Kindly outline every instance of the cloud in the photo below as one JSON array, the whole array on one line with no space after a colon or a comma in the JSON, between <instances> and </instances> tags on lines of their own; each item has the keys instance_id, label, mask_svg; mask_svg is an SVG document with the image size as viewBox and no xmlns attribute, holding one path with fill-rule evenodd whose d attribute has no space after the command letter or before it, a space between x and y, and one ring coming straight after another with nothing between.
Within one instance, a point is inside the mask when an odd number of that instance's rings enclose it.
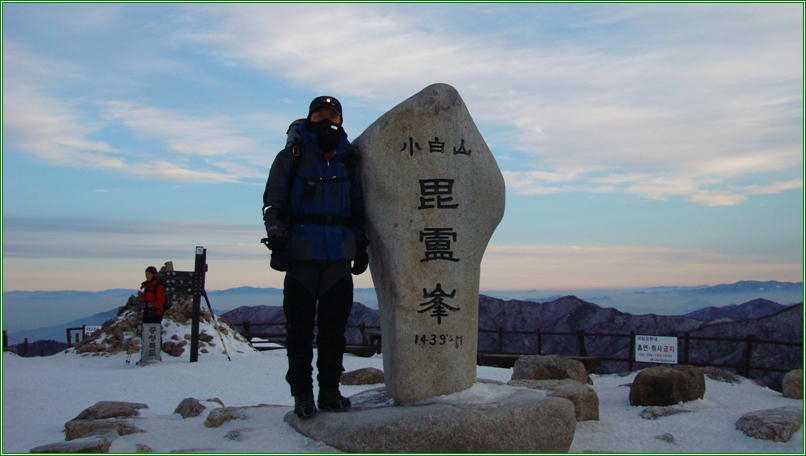
<instances>
[{"instance_id":1,"label":"cloud","mask_svg":"<svg viewBox=\"0 0 806 456\"><path fill-rule=\"evenodd\" d=\"M255 114L231 109L228 115L161 106L152 96L154 81L169 77L181 84L193 80L220 83L217 74L198 70L211 64L193 65L187 55L203 56L229 68L256 70L292 88L339 94L346 107L358 106L365 112L382 112L431 83L444 81L458 88L482 130L495 136L509 184L520 195L539 195L573 192L620 192L661 201L674 197L706 205L737 205L753 195L754 186L771 193L792 188L775 183L802 180L803 11L796 5L509 5L493 8L476 5L323 4L311 9L294 4L190 4L160 9L160 19L149 21L148 30L155 35L137 44L120 45L107 67L94 59L51 59L4 38L4 128L10 137L10 145L61 166L86 166L119 170L133 168L134 174L190 182L255 182L263 177L267 162L256 131L284 129L288 121L275 116L260 124ZM122 17L152 12L150 4L129 7L91 8L65 15L64 29L77 30L69 39L126 37L136 32ZM156 156L166 164L156 171L131 157ZM126 143L108 133L121 128L137 140ZM96 14L103 23L85 30L81 21ZM278 98L284 106L292 100L285 92ZM93 83L104 80L103 91Z\"/></svg>"},{"instance_id":2,"label":"cloud","mask_svg":"<svg viewBox=\"0 0 806 456\"><path fill-rule=\"evenodd\" d=\"M182 110L162 108L124 99L106 99L100 90L86 87L92 79L107 78L109 74L82 67L77 63L40 55L13 41L4 40L3 109L3 125L6 150L28 153L55 166L103 169L147 178L192 183L229 183L265 179L267 160L258 140L243 132L267 121L277 123L277 116L266 114L251 116L245 112L246 121L217 114L189 114ZM127 136L109 132L123 128L135 141L123 139Z\"/></svg>"},{"instance_id":3,"label":"cloud","mask_svg":"<svg viewBox=\"0 0 806 456\"><path fill-rule=\"evenodd\" d=\"M182 112L137 105L131 102L117 100L97 103L103 108L103 116L108 119L118 121L141 137L162 139L165 143L168 151L184 155L207 156L215 156L255 151L259 147L254 139L242 135L235 129L230 126L231 120L223 117L211 118L187 115Z\"/></svg>"},{"instance_id":4,"label":"cloud","mask_svg":"<svg viewBox=\"0 0 806 456\"><path fill-rule=\"evenodd\" d=\"M258 242L264 234L262 224L238 224L172 221L163 221L159 223L128 220L85 218L50 218L3 217L3 258L32 259L66 259L77 260L89 258L112 259L184 258L193 256L193 250L197 244L207 247L212 257L219 259L256 259L265 257L267 249Z\"/></svg>"},{"instance_id":5,"label":"cloud","mask_svg":"<svg viewBox=\"0 0 806 456\"><path fill-rule=\"evenodd\" d=\"M23 87L9 87L9 93L3 93L3 123L4 135L9 141L13 148L22 149L46 161L62 166L105 168L119 169L124 167L124 162L118 154L119 150L103 141L91 138L101 127L96 123L82 118L72 107L52 98L35 94Z\"/></svg>"},{"instance_id":6,"label":"cloud","mask_svg":"<svg viewBox=\"0 0 806 456\"><path fill-rule=\"evenodd\" d=\"M799 281L803 273L802 259L781 258L730 254L715 251L696 249L676 249L635 246L489 246L482 262L482 289L548 289L571 288L622 288L626 287L700 285L706 283L730 283L750 277L775 277L779 280Z\"/></svg>"},{"instance_id":7,"label":"cloud","mask_svg":"<svg viewBox=\"0 0 806 456\"><path fill-rule=\"evenodd\" d=\"M448 82L459 89L477 121L488 127L516 127L505 145L523 153L511 166L524 167L524 161L545 176L509 172L507 181L521 194L532 195L576 191L609 191L595 182L603 175L641 178L614 189L661 201L677 195L693 202L710 205L738 204L749 195L729 189L730 180L741 179L747 184L776 188L773 182L802 176L802 11L797 5L776 7L700 5L591 6L587 8L509 8L490 11L485 29L465 30L450 20L472 8L458 5L394 7L362 4L358 5L322 5L315 11L301 10L295 5L251 5L240 8L209 6L185 8L193 25L177 33L176 42L193 45L219 59L233 60L304 87L344 94L351 101L385 109L432 82ZM558 186L551 176L575 176ZM516 39L506 35L511 28L519 31Z\"/></svg>"},{"instance_id":8,"label":"cloud","mask_svg":"<svg viewBox=\"0 0 806 456\"><path fill-rule=\"evenodd\" d=\"M731 206L739 204L754 195L774 194L803 188L803 181L798 179L775 182L763 185L723 186L723 180L711 175L669 175L665 176L643 173L608 174L603 176L589 177L583 175L525 171L503 171L507 187L522 195L545 195L561 193L602 193L634 195L651 200L665 201L672 197L682 197L692 202L709 206Z\"/></svg>"}]
</instances>

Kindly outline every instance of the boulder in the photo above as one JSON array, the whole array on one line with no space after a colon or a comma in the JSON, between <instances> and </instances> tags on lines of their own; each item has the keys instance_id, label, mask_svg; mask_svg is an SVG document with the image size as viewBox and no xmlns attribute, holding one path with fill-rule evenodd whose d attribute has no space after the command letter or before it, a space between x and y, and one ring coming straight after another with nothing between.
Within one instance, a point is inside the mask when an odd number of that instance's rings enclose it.
<instances>
[{"instance_id":1,"label":"boulder","mask_svg":"<svg viewBox=\"0 0 806 456\"><path fill-rule=\"evenodd\" d=\"M239 420L248 419L242 408L232 407L224 407L212 410L205 421L204 426L210 428L217 428L229 421L239 419Z\"/></svg>"},{"instance_id":2,"label":"boulder","mask_svg":"<svg viewBox=\"0 0 806 456\"><path fill-rule=\"evenodd\" d=\"M481 260L489 240L503 216L505 199L504 179L489 148L474 123L461 97L452 86L435 83L394 107L366 129L353 143L361 150L360 167L370 248L370 269L378 298L383 342L385 383L395 401L402 404L412 403L428 397L451 394L469 388L475 382L478 333L478 298Z\"/></svg>"},{"instance_id":3,"label":"boulder","mask_svg":"<svg viewBox=\"0 0 806 456\"><path fill-rule=\"evenodd\" d=\"M579 361L568 358L558 355L530 355L528 356L522 356L515 362L512 376L512 380L555 380L570 379L585 384L593 384L592 380L585 370L584 365Z\"/></svg>"},{"instance_id":4,"label":"boulder","mask_svg":"<svg viewBox=\"0 0 806 456\"><path fill-rule=\"evenodd\" d=\"M547 391L549 397L557 397L569 400L574 405L576 421L599 420L599 399L594 389L575 380L566 379L564 380L511 380L508 385L519 387L526 387L531 389Z\"/></svg>"},{"instance_id":5,"label":"boulder","mask_svg":"<svg viewBox=\"0 0 806 456\"><path fill-rule=\"evenodd\" d=\"M785 374L782 381L783 393L784 397L795 399L803 399L803 369L791 371Z\"/></svg>"},{"instance_id":6,"label":"boulder","mask_svg":"<svg viewBox=\"0 0 806 456\"><path fill-rule=\"evenodd\" d=\"M206 408L205 406L200 403L197 399L193 398L185 398L176 408L173 413L178 413L184 419L201 415Z\"/></svg>"},{"instance_id":7,"label":"boulder","mask_svg":"<svg viewBox=\"0 0 806 456\"><path fill-rule=\"evenodd\" d=\"M30 453L108 453L112 443L119 435L115 429L99 429L81 438L69 441L45 445L36 447L30 450Z\"/></svg>"},{"instance_id":8,"label":"boulder","mask_svg":"<svg viewBox=\"0 0 806 456\"><path fill-rule=\"evenodd\" d=\"M656 406L666 406L703 398L705 391L705 381L702 369L693 366L683 365L657 366L640 371L630 387L629 401L631 405Z\"/></svg>"},{"instance_id":9,"label":"boulder","mask_svg":"<svg viewBox=\"0 0 806 456\"><path fill-rule=\"evenodd\" d=\"M382 370L370 367L342 373L340 380L341 385L367 385L384 383L384 375Z\"/></svg>"},{"instance_id":10,"label":"boulder","mask_svg":"<svg viewBox=\"0 0 806 456\"><path fill-rule=\"evenodd\" d=\"M491 398L489 402L468 401L469 397L479 397L471 391L466 398L464 392L407 405L391 405L394 401L382 387L352 397L353 409L343 413L318 413L314 419L301 420L292 411L285 415L285 421L302 434L343 451L361 453L566 453L573 440L576 423L572 404L565 399L545 397L535 391L505 386L476 384L473 388L490 388L481 392L480 396Z\"/></svg>"},{"instance_id":11,"label":"boulder","mask_svg":"<svg viewBox=\"0 0 806 456\"><path fill-rule=\"evenodd\" d=\"M732 384L736 384L741 383L743 377L741 377L731 372L713 367L709 367L702 368L704 375L710 379L721 382Z\"/></svg>"},{"instance_id":12,"label":"boulder","mask_svg":"<svg viewBox=\"0 0 806 456\"><path fill-rule=\"evenodd\" d=\"M69 441L81 438L99 430L108 429L115 429L120 436L144 432L144 431L138 428L132 420L111 419L93 420L76 420L65 423L65 440Z\"/></svg>"},{"instance_id":13,"label":"boulder","mask_svg":"<svg viewBox=\"0 0 806 456\"><path fill-rule=\"evenodd\" d=\"M786 406L778 408L751 412L744 415L736 422L736 429L740 430L750 437L763 440L770 440L778 442L787 442L798 429L802 426L803 420L803 410L793 407Z\"/></svg>"},{"instance_id":14,"label":"boulder","mask_svg":"<svg viewBox=\"0 0 806 456\"><path fill-rule=\"evenodd\" d=\"M112 401L101 401L84 410L71 421L88 420L98 420L110 418L122 418L139 416L139 409L148 408L148 405L141 403L120 402Z\"/></svg>"},{"instance_id":15,"label":"boulder","mask_svg":"<svg viewBox=\"0 0 806 456\"><path fill-rule=\"evenodd\" d=\"M641 411L640 416L642 419L649 420L655 420L662 417L670 416L683 413L690 413L693 411L677 408L669 407L665 407L651 406Z\"/></svg>"}]
</instances>

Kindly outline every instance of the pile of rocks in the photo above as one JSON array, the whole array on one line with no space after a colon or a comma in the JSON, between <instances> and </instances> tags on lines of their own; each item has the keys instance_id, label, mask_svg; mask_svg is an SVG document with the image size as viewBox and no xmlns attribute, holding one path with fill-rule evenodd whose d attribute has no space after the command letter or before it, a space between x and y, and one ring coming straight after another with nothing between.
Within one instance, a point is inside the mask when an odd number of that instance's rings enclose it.
<instances>
[{"instance_id":1,"label":"pile of rocks","mask_svg":"<svg viewBox=\"0 0 806 456\"><path fill-rule=\"evenodd\" d=\"M104 323L99 330L86 337L74 347L73 352L79 354L91 354L95 356L109 356L124 352L128 354L139 353L141 349L142 313L137 311L135 305L136 298L132 296L124 307L119 308L117 316ZM167 328L179 326L190 326L192 321L193 305L192 297L182 296L175 297L175 301L169 310L165 312L162 324L163 328L163 336L162 351L171 356L180 356L185 350L185 346L190 342L190 334L167 336ZM220 318L216 318L218 329L224 337L230 337L244 343L248 343L237 331L234 327L225 320ZM202 330L199 337L200 353L208 353L207 346L215 345L214 336ZM202 309L200 315L200 325L213 325L213 318L210 312Z\"/></svg>"}]
</instances>

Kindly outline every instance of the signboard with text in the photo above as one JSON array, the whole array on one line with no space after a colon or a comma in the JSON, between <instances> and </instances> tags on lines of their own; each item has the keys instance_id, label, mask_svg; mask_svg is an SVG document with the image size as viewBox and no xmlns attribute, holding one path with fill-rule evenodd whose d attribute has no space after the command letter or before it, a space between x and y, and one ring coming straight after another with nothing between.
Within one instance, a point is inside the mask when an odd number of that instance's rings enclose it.
<instances>
[{"instance_id":1,"label":"signboard with text","mask_svg":"<svg viewBox=\"0 0 806 456\"><path fill-rule=\"evenodd\" d=\"M645 335L636 335L635 346L635 362L641 362L656 363L677 364L677 359L678 346L676 337L657 336Z\"/></svg>"}]
</instances>

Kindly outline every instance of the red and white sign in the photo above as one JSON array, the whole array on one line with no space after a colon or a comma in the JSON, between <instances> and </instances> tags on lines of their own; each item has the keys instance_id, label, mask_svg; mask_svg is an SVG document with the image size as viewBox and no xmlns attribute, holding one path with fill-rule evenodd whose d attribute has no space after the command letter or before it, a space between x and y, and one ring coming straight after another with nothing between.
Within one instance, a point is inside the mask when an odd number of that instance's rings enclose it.
<instances>
[{"instance_id":1,"label":"red and white sign","mask_svg":"<svg viewBox=\"0 0 806 456\"><path fill-rule=\"evenodd\" d=\"M678 349L677 338L673 337L642 335L636 335L635 346L635 362L660 363L677 364L678 356L677 357Z\"/></svg>"}]
</instances>

